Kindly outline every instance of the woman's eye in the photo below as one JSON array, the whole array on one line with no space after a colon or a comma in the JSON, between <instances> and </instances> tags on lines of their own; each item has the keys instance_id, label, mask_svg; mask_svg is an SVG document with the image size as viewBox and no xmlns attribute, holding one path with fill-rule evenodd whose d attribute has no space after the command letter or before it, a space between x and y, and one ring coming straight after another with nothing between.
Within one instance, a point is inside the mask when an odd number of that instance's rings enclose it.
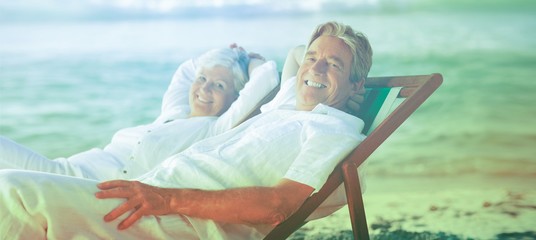
<instances>
[{"instance_id":1,"label":"woman's eye","mask_svg":"<svg viewBox=\"0 0 536 240\"><path fill-rule=\"evenodd\" d=\"M222 89L223 90L225 88L223 84L219 83L216 84L216 85L218 89Z\"/></svg>"},{"instance_id":2,"label":"woman's eye","mask_svg":"<svg viewBox=\"0 0 536 240\"><path fill-rule=\"evenodd\" d=\"M206 78L201 76L196 79L198 82L205 82L206 80Z\"/></svg>"}]
</instances>

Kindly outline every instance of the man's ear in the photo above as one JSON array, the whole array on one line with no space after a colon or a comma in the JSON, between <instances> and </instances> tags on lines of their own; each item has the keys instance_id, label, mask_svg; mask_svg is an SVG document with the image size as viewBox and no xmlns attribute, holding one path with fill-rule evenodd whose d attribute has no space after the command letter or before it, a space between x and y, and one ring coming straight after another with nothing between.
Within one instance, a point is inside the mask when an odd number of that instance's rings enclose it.
<instances>
[{"instance_id":1,"label":"man's ear","mask_svg":"<svg viewBox=\"0 0 536 240\"><path fill-rule=\"evenodd\" d=\"M363 87L364 89L364 85L365 81L364 79L359 80L361 81L356 82L352 82L352 90L353 94L358 94Z\"/></svg>"}]
</instances>

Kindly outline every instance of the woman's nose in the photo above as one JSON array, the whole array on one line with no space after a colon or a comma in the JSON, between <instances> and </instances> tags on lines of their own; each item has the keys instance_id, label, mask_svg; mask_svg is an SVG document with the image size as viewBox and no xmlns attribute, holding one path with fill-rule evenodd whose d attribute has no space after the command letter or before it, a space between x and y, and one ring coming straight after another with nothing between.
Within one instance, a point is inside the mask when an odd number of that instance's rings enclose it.
<instances>
[{"instance_id":1,"label":"woman's nose","mask_svg":"<svg viewBox=\"0 0 536 240\"><path fill-rule=\"evenodd\" d=\"M213 84L211 82L207 81L201 86L201 90L203 90L205 92L210 92L212 88Z\"/></svg>"}]
</instances>

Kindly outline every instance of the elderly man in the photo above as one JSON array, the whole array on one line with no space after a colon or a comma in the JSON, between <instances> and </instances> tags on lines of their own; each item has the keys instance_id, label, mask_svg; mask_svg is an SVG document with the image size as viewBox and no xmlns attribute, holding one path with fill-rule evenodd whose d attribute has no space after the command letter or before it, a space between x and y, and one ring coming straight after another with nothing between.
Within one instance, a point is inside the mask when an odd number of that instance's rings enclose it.
<instances>
[{"instance_id":1,"label":"elderly man","mask_svg":"<svg viewBox=\"0 0 536 240\"><path fill-rule=\"evenodd\" d=\"M321 187L336 164L364 138L360 133L363 121L347 113L347 100L360 89L370 68L372 51L366 37L339 23L329 22L319 26L313 34L303 63L300 67L296 78L296 103L292 110L284 105L280 108L264 112L226 133L201 141L182 152L169 158L153 170L134 181L116 180L98 184L94 181L63 176L5 170L0 173L0 188L2 192L0 199L0 238L17 238L28 239L43 238L62 239L83 238L122 239L127 238L158 239L262 239L266 230L278 224L295 211L309 195Z\"/></svg>"}]
</instances>

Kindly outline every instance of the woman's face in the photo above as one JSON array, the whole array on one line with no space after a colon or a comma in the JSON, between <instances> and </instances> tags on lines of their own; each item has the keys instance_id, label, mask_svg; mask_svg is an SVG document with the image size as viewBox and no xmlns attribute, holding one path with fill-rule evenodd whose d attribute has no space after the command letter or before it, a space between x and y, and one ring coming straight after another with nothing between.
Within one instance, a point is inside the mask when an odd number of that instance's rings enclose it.
<instances>
[{"instance_id":1,"label":"woman's face","mask_svg":"<svg viewBox=\"0 0 536 240\"><path fill-rule=\"evenodd\" d=\"M189 96L189 102L191 110L191 117L202 116L219 116L224 113L238 96L235 90L234 81L234 76L230 70L221 66L213 66L215 67L201 69L190 89Z\"/></svg>"}]
</instances>

